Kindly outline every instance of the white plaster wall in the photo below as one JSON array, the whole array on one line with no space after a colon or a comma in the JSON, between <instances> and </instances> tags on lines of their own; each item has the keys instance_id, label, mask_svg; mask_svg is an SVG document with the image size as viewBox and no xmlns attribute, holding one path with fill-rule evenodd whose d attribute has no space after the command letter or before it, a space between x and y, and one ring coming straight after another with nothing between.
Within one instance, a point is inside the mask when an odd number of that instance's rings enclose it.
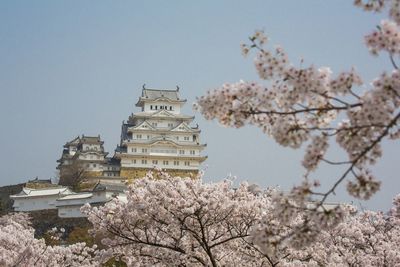
<instances>
[{"instance_id":1,"label":"white plaster wall","mask_svg":"<svg viewBox=\"0 0 400 267\"><path fill-rule=\"evenodd\" d=\"M14 204L13 206L15 211L28 211L41 210L52 209L56 209L56 199L60 197L58 195L54 195L52 196L35 197L27 198L15 198L14 200Z\"/></svg>"},{"instance_id":2,"label":"white plaster wall","mask_svg":"<svg viewBox=\"0 0 400 267\"><path fill-rule=\"evenodd\" d=\"M156 112L160 110L160 106L164 106L163 107L167 106L167 109L163 108L166 110L171 113L176 114L180 114L180 108L181 108L180 104L171 103L167 101L158 101L154 102L149 102L145 103L143 111L146 112ZM151 106L153 106L153 109L151 109ZM157 109L155 109L155 106L157 106ZM170 110L170 107L172 107L172 110Z\"/></svg>"}]
</instances>

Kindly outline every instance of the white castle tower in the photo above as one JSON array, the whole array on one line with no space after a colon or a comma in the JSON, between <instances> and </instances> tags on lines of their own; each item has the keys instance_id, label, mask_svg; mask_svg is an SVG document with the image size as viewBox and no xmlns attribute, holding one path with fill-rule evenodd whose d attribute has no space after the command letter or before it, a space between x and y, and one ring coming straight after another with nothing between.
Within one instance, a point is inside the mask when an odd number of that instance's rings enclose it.
<instances>
[{"instance_id":1,"label":"white castle tower","mask_svg":"<svg viewBox=\"0 0 400 267\"><path fill-rule=\"evenodd\" d=\"M192 128L190 124L195 117L181 114L182 106L186 103L186 99L181 99L179 95L179 87L175 90L167 90L147 89L143 86L142 94L135 106L142 108L140 112L131 115L126 123L124 121L122 125L120 146L117 147L115 157L119 159L121 167L120 172L120 177L131 179L143 177L148 170L155 167L161 168L165 170L173 176L183 176L194 175L198 173L200 165L207 157L200 155L206 144L200 144L200 130L197 126Z\"/></svg>"}]
</instances>

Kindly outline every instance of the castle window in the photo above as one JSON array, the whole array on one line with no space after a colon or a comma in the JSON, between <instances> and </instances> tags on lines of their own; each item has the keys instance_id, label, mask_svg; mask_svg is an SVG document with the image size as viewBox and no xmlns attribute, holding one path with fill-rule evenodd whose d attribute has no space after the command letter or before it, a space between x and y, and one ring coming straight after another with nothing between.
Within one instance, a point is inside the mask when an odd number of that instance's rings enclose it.
<instances>
[{"instance_id":1,"label":"castle window","mask_svg":"<svg viewBox=\"0 0 400 267\"><path fill-rule=\"evenodd\" d=\"M158 164L158 160L154 160L153 159L152 164L157 165Z\"/></svg>"},{"instance_id":2,"label":"castle window","mask_svg":"<svg viewBox=\"0 0 400 267\"><path fill-rule=\"evenodd\" d=\"M147 148L142 148L142 153L147 153Z\"/></svg>"},{"instance_id":3,"label":"castle window","mask_svg":"<svg viewBox=\"0 0 400 267\"><path fill-rule=\"evenodd\" d=\"M195 151L193 150L191 150L190 153L191 155L195 155Z\"/></svg>"},{"instance_id":4,"label":"castle window","mask_svg":"<svg viewBox=\"0 0 400 267\"><path fill-rule=\"evenodd\" d=\"M147 164L147 160L144 160L143 158L142 163L143 164Z\"/></svg>"},{"instance_id":5,"label":"castle window","mask_svg":"<svg viewBox=\"0 0 400 267\"><path fill-rule=\"evenodd\" d=\"M96 167L98 165L94 164L93 163L93 167Z\"/></svg>"},{"instance_id":6,"label":"castle window","mask_svg":"<svg viewBox=\"0 0 400 267\"><path fill-rule=\"evenodd\" d=\"M177 166L179 165L179 161L174 161L174 165Z\"/></svg>"},{"instance_id":7,"label":"castle window","mask_svg":"<svg viewBox=\"0 0 400 267\"><path fill-rule=\"evenodd\" d=\"M185 155L185 150L179 150L179 154L183 155L184 153Z\"/></svg>"},{"instance_id":8,"label":"castle window","mask_svg":"<svg viewBox=\"0 0 400 267\"><path fill-rule=\"evenodd\" d=\"M168 127L173 127L173 123L168 123Z\"/></svg>"},{"instance_id":9,"label":"castle window","mask_svg":"<svg viewBox=\"0 0 400 267\"><path fill-rule=\"evenodd\" d=\"M172 106L170 106L170 110L172 110Z\"/></svg>"},{"instance_id":10,"label":"castle window","mask_svg":"<svg viewBox=\"0 0 400 267\"><path fill-rule=\"evenodd\" d=\"M169 162L164 160L163 163L165 165L169 165Z\"/></svg>"},{"instance_id":11,"label":"castle window","mask_svg":"<svg viewBox=\"0 0 400 267\"><path fill-rule=\"evenodd\" d=\"M167 110L169 108L166 106L164 106L165 110Z\"/></svg>"},{"instance_id":12,"label":"castle window","mask_svg":"<svg viewBox=\"0 0 400 267\"><path fill-rule=\"evenodd\" d=\"M132 160L132 163L135 164L136 164L136 159Z\"/></svg>"},{"instance_id":13,"label":"castle window","mask_svg":"<svg viewBox=\"0 0 400 267\"><path fill-rule=\"evenodd\" d=\"M163 109L163 106L160 106L160 109Z\"/></svg>"},{"instance_id":14,"label":"castle window","mask_svg":"<svg viewBox=\"0 0 400 267\"><path fill-rule=\"evenodd\" d=\"M157 123L153 122L152 125L153 127L157 127Z\"/></svg>"},{"instance_id":15,"label":"castle window","mask_svg":"<svg viewBox=\"0 0 400 267\"><path fill-rule=\"evenodd\" d=\"M189 166L190 164L190 162L189 161L185 161L184 164L185 166Z\"/></svg>"},{"instance_id":16,"label":"castle window","mask_svg":"<svg viewBox=\"0 0 400 267\"><path fill-rule=\"evenodd\" d=\"M156 111L158 107L158 106L156 104L155 109Z\"/></svg>"},{"instance_id":17,"label":"castle window","mask_svg":"<svg viewBox=\"0 0 400 267\"><path fill-rule=\"evenodd\" d=\"M187 136L185 136L184 139L185 141L189 141L190 138Z\"/></svg>"},{"instance_id":18,"label":"castle window","mask_svg":"<svg viewBox=\"0 0 400 267\"><path fill-rule=\"evenodd\" d=\"M140 135L139 133L136 137L138 138L136 139L141 139L142 137L141 133Z\"/></svg>"},{"instance_id":19,"label":"castle window","mask_svg":"<svg viewBox=\"0 0 400 267\"><path fill-rule=\"evenodd\" d=\"M132 148L131 151L133 152L137 152L137 149L136 148Z\"/></svg>"},{"instance_id":20,"label":"castle window","mask_svg":"<svg viewBox=\"0 0 400 267\"><path fill-rule=\"evenodd\" d=\"M151 111L153 108L153 106L151 104L150 107Z\"/></svg>"}]
</instances>

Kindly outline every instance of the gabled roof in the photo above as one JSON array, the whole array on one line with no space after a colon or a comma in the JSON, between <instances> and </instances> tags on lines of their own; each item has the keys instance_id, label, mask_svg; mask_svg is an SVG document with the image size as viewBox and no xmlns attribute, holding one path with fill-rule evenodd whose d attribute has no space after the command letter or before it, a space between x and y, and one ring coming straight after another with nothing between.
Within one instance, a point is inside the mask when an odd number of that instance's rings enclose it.
<instances>
[{"instance_id":1,"label":"gabled roof","mask_svg":"<svg viewBox=\"0 0 400 267\"><path fill-rule=\"evenodd\" d=\"M165 100L171 102L179 102L181 103L186 102L186 99L180 99L179 92L179 88L178 86L176 90L171 90L151 89L143 88L142 91L142 95L139 99L136 105L137 106L141 106L144 102L148 101Z\"/></svg>"},{"instance_id":2,"label":"gabled roof","mask_svg":"<svg viewBox=\"0 0 400 267\"><path fill-rule=\"evenodd\" d=\"M156 112L139 112L135 113L132 115L133 117L148 118L164 118L183 119L194 119L194 116L190 116L179 114L174 114L165 110L160 110Z\"/></svg>"},{"instance_id":3,"label":"gabled roof","mask_svg":"<svg viewBox=\"0 0 400 267\"><path fill-rule=\"evenodd\" d=\"M106 157L105 160L106 160L105 164L110 165L118 165L120 164L120 160L114 157Z\"/></svg>"},{"instance_id":4,"label":"gabled roof","mask_svg":"<svg viewBox=\"0 0 400 267\"><path fill-rule=\"evenodd\" d=\"M170 90L152 89L143 89L142 92L142 97L149 99L157 99L163 97L163 98L167 98L171 100L180 100L179 95L179 91L177 90Z\"/></svg>"},{"instance_id":5,"label":"gabled roof","mask_svg":"<svg viewBox=\"0 0 400 267\"><path fill-rule=\"evenodd\" d=\"M127 148L126 146L118 145L117 146L114 152L117 154L120 153L127 153Z\"/></svg>"},{"instance_id":6,"label":"gabled roof","mask_svg":"<svg viewBox=\"0 0 400 267\"><path fill-rule=\"evenodd\" d=\"M100 135L96 136L88 136L82 135L82 137L78 136L72 140L67 142L64 146L64 148L68 148L70 146L77 146L84 143L85 144L102 144L105 142L101 141Z\"/></svg>"},{"instance_id":7,"label":"gabled roof","mask_svg":"<svg viewBox=\"0 0 400 267\"><path fill-rule=\"evenodd\" d=\"M80 141L80 137L78 135L77 137L70 141L65 144L64 147L66 148L73 145L76 146L78 145Z\"/></svg>"},{"instance_id":8,"label":"gabled roof","mask_svg":"<svg viewBox=\"0 0 400 267\"><path fill-rule=\"evenodd\" d=\"M150 122L144 121L138 125L134 126L129 128L128 130L135 129L154 129L152 130L156 129L149 123Z\"/></svg>"},{"instance_id":9,"label":"gabled roof","mask_svg":"<svg viewBox=\"0 0 400 267\"><path fill-rule=\"evenodd\" d=\"M187 123L183 122L181 123L174 128L170 130L172 131L170 132L199 132L201 131L197 128L191 128Z\"/></svg>"},{"instance_id":10,"label":"gabled roof","mask_svg":"<svg viewBox=\"0 0 400 267\"><path fill-rule=\"evenodd\" d=\"M94 195L91 193L85 192L83 193L75 193L67 195L57 199L57 201L73 200L78 199L85 199L90 198Z\"/></svg>"},{"instance_id":11,"label":"gabled roof","mask_svg":"<svg viewBox=\"0 0 400 267\"><path fill-rule=\"evenodd\" d=\"M98 182L93 188L92 191L94 192L105 191L120 192L122 193L128 189L126 185L125 184L121 184L109 183Z\"/></svg>"},{"instance_id":12,"label":"gabled roof","mask_svg":"<svg viewBox=\"0 0 400 267\"><path fill-rule=\"evenodd\" d=\"M36 189L24 187L20 193L14 195L10 195L10 198L23 198L30 197L43 196L47 196L63 194L71 194L72 192L66 187L52 188Z\"/></svg>"},{"instance_id":13,"label":"gabled roof","mask_svg":"<svg viewBox=\"0 0 400 267\"><path fill-rule=\"evenodd\" d=\"M81 142L79 143L89 144L87 143L94 144L102 144L105 142L101 141L100 135L96 136L88 136L82 135Z\"/></svg>"},{"instance_id":14,"label":"gabled roof","mask_svg":"<svg viewBox=\"0 0 400 267\"><path fill-rule=\"evenodd\" d=\"M78 155L85 154L95 154L99 155L104 156L108 155L108 152L101 151L92 149L87 150L77 151L74 156L75 159Z\"/></svg>"}]
</instances>

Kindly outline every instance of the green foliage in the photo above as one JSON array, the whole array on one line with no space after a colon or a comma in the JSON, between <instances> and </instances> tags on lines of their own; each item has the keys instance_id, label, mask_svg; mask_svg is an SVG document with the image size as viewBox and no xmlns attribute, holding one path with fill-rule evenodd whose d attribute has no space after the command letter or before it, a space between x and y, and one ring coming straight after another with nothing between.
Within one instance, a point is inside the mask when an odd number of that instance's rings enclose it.
<instances>
[{"instance_id":1,"label":"green foliage","mask_svg":"<svg viewBox=\"0 0 400 267\"><path fill-rule=\"evenodd\" d=\"M114 257L110 259L105 263L104 262L103 266L108 267L125 267L127 266L126 263L119 259L117 259Z\"/></svg>"},{"instance_id":2,"label":"green foliage","mask_svg":"<svg viewBox=\"0 0 400 267\"><path fill-rule=\"evenodd\" d=\"M66 241L67 241L68 244L72 244L80 242L85 242L87 246L91 246L90 247L97 243L95 237L94 237L90 234L89 233L90 227L82 227L76 226L78 227L73 228L71 232L69 234Z\"/></svg>"}]
</instances>

